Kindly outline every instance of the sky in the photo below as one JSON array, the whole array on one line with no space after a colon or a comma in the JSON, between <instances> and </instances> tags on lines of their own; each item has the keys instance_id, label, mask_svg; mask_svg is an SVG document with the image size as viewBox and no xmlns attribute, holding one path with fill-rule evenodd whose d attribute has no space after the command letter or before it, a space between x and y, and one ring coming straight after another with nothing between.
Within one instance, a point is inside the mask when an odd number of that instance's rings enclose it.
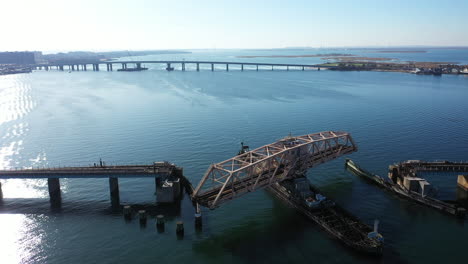
<instances>
[{"instance_id":1,"label":"sky","mask_svg":"<svg viewBox=\"0 0 468 264\"><path fill-rule=\"evenodd\" d=\"M196 0L192 1L178 0L40 0L0 0L0 51L30 50L51 51L84 50L94 51L111 50L178 49L262 49L292 47L353 47L376 46L412 46L416 45L437 46L468 46L468 29L466 17L468 13L468 0L453 0L449 2L429 0L361 0L357 1L347 0L296 0L281 1L271 0L234 0L230 1L216 0Z\"/></svg>"}]
</instances>

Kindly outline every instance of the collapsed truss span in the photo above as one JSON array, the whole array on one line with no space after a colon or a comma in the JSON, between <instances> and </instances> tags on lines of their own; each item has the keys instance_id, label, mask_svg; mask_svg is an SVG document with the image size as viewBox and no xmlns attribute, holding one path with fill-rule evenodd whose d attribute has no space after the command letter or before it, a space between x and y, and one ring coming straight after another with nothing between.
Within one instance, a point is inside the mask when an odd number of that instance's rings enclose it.
<instances>
[{"instance_id":1,"label":"collapsed truss span","mask_svg":"<svg viewBox=\"0 0 468 264\"><path fill-rule=\"evenodd\" d=\"M357 151L357 148L349 133L343 132L328 131L295 137L289 136L278 141L241 154L219 163L211 165L194 191L192 197L193 200L203 206L213 209L222 203L248 193L286 179L295 177L294 175L303 173L308 169L316 166L322 163L335 159L343 155Z\"/></svg>"}]
</instances>

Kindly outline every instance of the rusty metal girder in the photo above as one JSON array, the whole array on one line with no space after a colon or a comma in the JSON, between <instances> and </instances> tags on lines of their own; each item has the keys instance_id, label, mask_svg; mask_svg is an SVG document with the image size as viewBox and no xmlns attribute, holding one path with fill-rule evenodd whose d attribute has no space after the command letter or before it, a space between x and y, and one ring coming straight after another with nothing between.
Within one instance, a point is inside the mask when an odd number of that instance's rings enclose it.
<instances>
[{"instance_id":1,"label":"rusty metal girder","mask_svg":"<svg viewBox=\"0 0 468 264\"><path fill-rule=\"evenodd\" d=\"M357 148L349 133L343 132L328 131L295 137L289 136L271 144L266 145L216 164L212 164L207 171L196 188L192 196L193 200L202 205L213 209L223 202L236 198L246 193L255 191L256 190L286 179L292 178L297 174L303 173L308 169L323 163L337 158L343 155L357 151Z\"/></svg>"}]
</instances>

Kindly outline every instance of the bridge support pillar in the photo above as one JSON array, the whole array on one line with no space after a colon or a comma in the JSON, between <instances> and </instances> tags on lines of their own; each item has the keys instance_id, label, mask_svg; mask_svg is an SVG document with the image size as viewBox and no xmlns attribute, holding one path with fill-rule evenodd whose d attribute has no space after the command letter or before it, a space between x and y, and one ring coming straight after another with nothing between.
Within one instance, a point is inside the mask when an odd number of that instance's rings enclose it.
<instances>
[{"instance_id":1,"label":"bridge support pillar","mask_svg":"<svg viewBox=\"0 0 468 264\"><path fill-rule=\"evenodd\" d=\"M113 64L111 62L110 67L110 71L113 71Z\"/></svg>"},{"instance_id":2,"label":"bridge support pillar","mask_svg":"<svg viewBox=\"0 0 468 264\"><path fill-rule=\"evenodd\" d=\"M87 65L85 63L83 66L83 70L86 71L87 71Z\"/></svg>"},{"instance_id":3,"label":"bridge support pillar","mask_svg":"<svg viewBox=\"0 0 468 264\"><path fill-rule=\"evenodd\" d=\"M47 66L45 66L46 71L50 70L49 69L49 67Z\"/></svg>"},{"instance_id":4,"label":"bridge support pillar","mask_svg":"<svg viewBox=\"0 0 468 264\"><path fill-rule=\"evenodd\" d=\"M118 208L120 205L119 186L117 177L109 177L109 186L110 190L111 204L112 208Z\"/></svg>"},{"instance_id":5,"label":"bridge support pillar","mask_svg":"<svg viewBox=\"0 0 468 264\"><path fill-rule=\"evenodd\" d=\"M211 67L211 71L214 71L214 64L212 62Z\"/></svg>"},{"instance_id":6,"label":"bridge support pillar","mask_svg":"<svg viewBox=\"0 0 468 264\"><path fill-rule=\"evenodd\" d=\"M110 70L109 64L106 64L107 71L111 71Z\"/></svg>"},{"instance_id":7,"label":"bridge support pillar","mask_svg":"<svg viewBox=\"0 0 468 264\"><path fill-rule=\"evenodd\" d=\"M273 71L273 64L271 70Z\"/></svg>"},{"instance_id":8,"label":"bridge support pillar","mask_svg":"<svg viewBox=\"0 0 468 264\"><path fill-rule=\"evenodd\" d=\"M196 70L199 71L199 63L196 63Z\"/></svg>"},{"instance_id":9,"label":"bridge support pillar","mask_svg":"<svg viewBox=\"0 0 468 264\"><path fill-rule=\"evenodd\" d=\"M64 71L64 66L62 65L60 65L59 68L60 71Z\"/></svg>"},{"instance_id":10,"label":"bridge support pillar","mask_svg":"<svg viewBox=\"0 0 468 264\"><path fill-rule=\"evenodd\" d=\"M79 71L80 71L80 67L79 66L81 65L77 64L76 66L76 70Z\"/></svg>"},{"instance_id":11,"label":"bridge support pillar","mask_svg":"<svg viewBox=\"0 0 468 264\"><path fill-rule=\"evenodd\" d=\"M185 63L182 63L181 65L182 71L185 71Z\"/></svg>"},{"instance_id":12,"label":"bridge support pillar","mask_svg":"<svg viewBox=\"0 0 468 264\"><path fill-rule=\"evenodd\" d=\"M136 67L137 69L141 69L141 63L136 63Z\"/></svg>"},{"instance_id":13,"label":"bridge support pillar","mask_svg":"<svg viewBox=\"0 0 468 264\"><path fill-rule=\"evenodd\" d=\"M241 71L245 70L244 69L244 65L242 63L241 65Z\"/></svg>"},{"instance_id":14,"label":"bridge support pillar","mask_svg":"<svg viewBox=\"0 0 468 264\"><path fill-rule=\"evenodd\" d=\"M302 66L302 71L304 71L304 66Z\"/></svg>"},{"instance_id":15,"label":"bridge support pillar","mask_svg":"<svg viewBox=\"0 0 468 264\"><path fill-rule=\"evenodd\" d=\"M319 66L318 71L320 71L320 67Z\"/></svg>"},{"instance_id":16,"label":"bridge support pillar","mask_svg":"<svg viewBox=\"0 0 468 264\"><path fill-rule=\"evenodd\" d=\"M3 198L3 196L1 183L0 181L0 203Z\"/></svg>"},{"instance_id":17,"label":"bridge support pillar","mask_svg":"<svg viewBox=\"0 0 468 264\"><path fill-rule=\"evenodd\" d=\"M61 194L59 178L48 178L48 188L50 200L50 202L54 205L60 204L61 200Z\"/></svg>"},{"instance_id":18,"label":"bridge support pillar","mask_svg":"<svg viewBox=\"0 0 468 264\"><path fill-rule=\"evenodd\" d=\"M72 69L73 72L75 69L75 65L71 65Z\"/></svg>"},{"instance_id":19,"label":"bridge support pillar","mask_svg":"<svg viewBox=\"0 0 468 264\"><path fill-rule=\"evenodd\" d=\"M95 64L96 71L99 71L99 64Z\"/></svg>"},{"instance_id":20,"label":"bridge support pillar","mask_svg":"<svg viewBox=\"0 0 468 264\"><path fill-rule=\"evenodd\" d=\"M226 71L229 71L229 64L226 64Z\"/></svg>"},{"instance_id":21,"label":"bridge support pillar","mask_svg":"<svg viewBox=\"0 0 468 264\"><path fill-rule=\"evenodd\" d=\"M289 66L287 66L287 71L289 71Z\"/></svg>"},{"instance_id":22,"label":"bridge support pillar","mask_svg":"<svg viewBox=\"0 0 468 264\"><path fill-rule=\"evenodd\" d=\"M258 65L256 65L256 71L258 71Z\"/></svg>"}]
</instances>

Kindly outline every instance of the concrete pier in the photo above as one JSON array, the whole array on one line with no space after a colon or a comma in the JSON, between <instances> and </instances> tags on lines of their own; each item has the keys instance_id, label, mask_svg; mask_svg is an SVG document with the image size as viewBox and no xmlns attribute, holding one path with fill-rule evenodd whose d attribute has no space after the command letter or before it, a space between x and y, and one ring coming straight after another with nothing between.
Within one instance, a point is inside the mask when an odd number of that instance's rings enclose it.
<instances>
[{"instance_id":1,"label":"concrete pier","mask_svg":"<svg viewBox=\"0 0 468 264\"><path fill-rule=\"evenodd\" d=\"M199 65L199 63L196 63L196 70L199 71L200 70Z\"/></svg>"},{"instance_id":2,"label":"concrete pier","mask_svg":"<svg viewBox=\"0 0 468 264\"><path fill-rule=\"evenodd\" d=\"M56 204L61 202L61 194L59 178L48 178L48 189L51 203Z\"/></svg>"},{"instance_id":3,"label":"concrete pier","mask_svg":"<svg viewBox=\"0 0 468 264\"><path fill-rule=\"evenodd\" d=\"M229 71L229 64L226 64L226 71Z\"/></svg>"},{"instance_id":4,"label":"concrete pier","mask_svg":"<svg viewBox=\"0 0 468 264\"><path fill-rule=\"evenodd\" d=\"M185 71L185 63L182 63L181 65L182 71Z\"/></svg>"},{"instance_id":5,"label":"concrete pier","mask_svg":"<svg viewBox=\"0 0 468 264\"><path fill-rule=\"evenodd\" d=\"M212 62L211 67L211 71L214 71L214 64Z\"/></svg>"},{"instance_id":6,"label":"concrete pier","mask_svg":"<svg viewBox=\"0 0 468 264\"><path fill-rule=\"evenodd\" d=\"M258 71L258 65L256 65L256 71Z\"/></svg>"},{"instance_id":7,"label":"concrete pier","mask_svg":"<svg viewBox=\"0 0 468 264\"><path fill-rule=\"evenodd\" d=\"M242 63L241 65L241 71L245 70L244 69L244 65Z\"/></svg>"},{"instance_id":8,"label":"concrete pier","mask_svg":"<svg viewBox=\"0 0 468 264\"><path fill-rule=\"evenodd\" d=\"M0 200L4 199L3 198L3 195L1 181L0 183Z\"/></svg>"},{"instance_id":9,"label":"concrete pier","mask_svg":"<svg viewBox=\"0 0 468 264\"><path fill-rule=\"evenodd\" d=\"M111 204L113 208L116 208L120 206L120 200L119 189L118 178L116 177L109 177L109 186L110 190Z\"/></svg>"}]
</instances>

